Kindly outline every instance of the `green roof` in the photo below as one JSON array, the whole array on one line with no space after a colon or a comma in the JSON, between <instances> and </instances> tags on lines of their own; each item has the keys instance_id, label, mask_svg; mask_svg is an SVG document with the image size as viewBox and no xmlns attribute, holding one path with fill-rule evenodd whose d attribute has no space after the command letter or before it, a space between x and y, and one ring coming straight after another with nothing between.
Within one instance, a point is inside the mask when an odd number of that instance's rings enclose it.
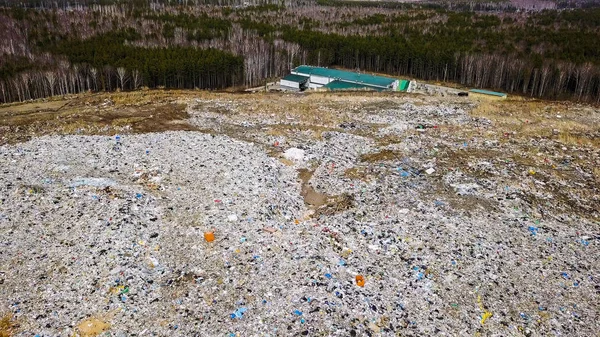
<instances>
[{"instance_id":1,"label":"green roof","mask_svg":"<svg viewBox=\"0 0 600 337\"><path fill-rule=\"evenodd\" d=\"M470 92L489 95L495 96L502 97L504 97L508 95L505 93L495 92L486 90L478 89L471 89Z\"/></svg>"},{"instance_id":2,"label":"green roof","mask_svg":"<svg viewBox=\"0 0 600 337\"><path fill-rule=\"evenodd\" d=\"M298 75L292 74L289 74L281 79L285 80L300 83L303 82L310 78L307 76Z\"/></svg>"},{"instance_id":3,"label":"green roof","mask_svg":"<svg viewBox=\"0 0 600 337\"><path fill-rule=\"evenodd\" d=\"M348 82L345 82L337 80L329 83L323 86L325 88L332 90L341 90L362 89L367 89L380 91L383 89L379 87L375 87L367 85Z\"/></svg>"},{"instance_id":4,"label":"green roof","mask_svg":"<svg viewBox=\"0 0 600 337\"><path fill-rule=\"evenodd\" d=\"M298 73L307 74L347 81L386 88L392 85L396 79L387 77L364 74L348 71L318 67L302 65L297 67L292 71Z\"/></svg>"}]
</instances>

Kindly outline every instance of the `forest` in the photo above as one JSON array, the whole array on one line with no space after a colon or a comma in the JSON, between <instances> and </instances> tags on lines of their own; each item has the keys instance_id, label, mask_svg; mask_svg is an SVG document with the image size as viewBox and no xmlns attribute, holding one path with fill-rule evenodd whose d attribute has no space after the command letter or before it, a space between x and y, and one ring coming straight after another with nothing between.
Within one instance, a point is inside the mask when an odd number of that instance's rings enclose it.
<instances>
[{"instance_id":1,"label":"forest","mask_svg":"<svg viewBox=\"0 0 600 337\"><path fill-rule=\"evenodd\" d=\"M208 0L204 1L85 1L74 3L39 0L15 3L3 0L0 6L0 103L26 100L89 91L133 90L143 87L219 89L261 85L288 72L293 67L303 64L345 68L419 80L459 83L463 86L493 89L531 97L600 103L600 9L585 2L556 2L553 9L529 10L515 8L515 2L464 2L414 3L392 6L385 2L378 6L337 0L275 1Z\"/></svg>"}]
</instances>

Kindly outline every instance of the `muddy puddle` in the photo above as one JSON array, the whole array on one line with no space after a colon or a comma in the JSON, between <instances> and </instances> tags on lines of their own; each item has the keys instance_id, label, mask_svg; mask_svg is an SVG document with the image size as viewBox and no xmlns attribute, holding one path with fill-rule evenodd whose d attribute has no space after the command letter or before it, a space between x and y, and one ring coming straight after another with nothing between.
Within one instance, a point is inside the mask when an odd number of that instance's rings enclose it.
<instances>
[{"instance_id":1,"label":"muddy puddle","mask_svg":"<svg viewBox=\"0 0 600 337\"><path fill-rule=\"evenodd\" d=\"M307 169L298 169L298 178L302 181L301 190L301 196L303 197L305 204L312 206L312 208L318 208L327 204L332 197L322 193L317 192L313 187L308 184L314 172Z\"/></svg>"}]
</instances>

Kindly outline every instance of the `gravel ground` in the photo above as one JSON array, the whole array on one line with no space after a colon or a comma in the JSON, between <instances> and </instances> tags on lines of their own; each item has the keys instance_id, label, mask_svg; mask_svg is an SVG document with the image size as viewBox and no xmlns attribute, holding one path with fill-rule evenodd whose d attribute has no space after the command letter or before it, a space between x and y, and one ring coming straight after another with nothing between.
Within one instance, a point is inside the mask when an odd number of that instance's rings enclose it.
<instances>
[{"instance_id":1,"label":"gravel ground","mask_svg":"<svg viewBox=\"0 0 600 337\"><path fill-rule=\"evenodd\" d=\"M294 137L270 135L252 124L241 138L239 122L250 118L192 111L192 124L225 128L225 119L236 122L236 133L228 136L185 131L115 136L42 136L28 142L0 147L0 308L11 312L18 325L15 336L316 336L469 336L596 336L600 328L599 224L588 217L547 209L542 214L522 197L529 176L517 176L501 168L499 158L470 158L468 164L490 175L476 178L470 171L444 168L443 146L463 147L462 142L429 129L385 146L362 133L369 123L386 123L376 134L402 136L417 123L437 124L446 119L455 125L488 127L488 121L471 118L461 108L429 105L421 108L401 103L398 108L354 115L351 127L343 125L316 138L299 130ZM319 208L305 203L297 168L311 169L310 187L328 197L329 203ZM293 146L305 150L304 161L293 163L282 161L277 154ZM397 157L364 163L364 154L380 155L383 149ZM476 139L467 145L481 150L490 144ZM203 233L214 229L216 241L206 243ZM356 286L355 275L366 277L365 287ZM218 101L216 107L227 107L227 102ZM436 169L431 175L423 172L429 167ZM347 174L357 168L359 176Z\"/></svg>"}]
</instances>

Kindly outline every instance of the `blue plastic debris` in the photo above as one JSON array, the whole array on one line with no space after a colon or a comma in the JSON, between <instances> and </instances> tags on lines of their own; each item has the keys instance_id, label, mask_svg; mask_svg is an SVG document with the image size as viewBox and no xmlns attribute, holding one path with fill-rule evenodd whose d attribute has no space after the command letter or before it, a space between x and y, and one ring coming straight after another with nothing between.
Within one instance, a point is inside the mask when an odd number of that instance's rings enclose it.
<instances>
[{"instance_id":1,"label":"blue plastic debris","mask_svg":"<svg viewBox=\"0 0 600 337\"><path fill-rule=\"evenodd\" d=\"M338 265L343 266L347 265L346 264L346 261L344 259L340 259L338 263Z\"/></svg>"},{"instance_id":2,"label":"blue plastic debris","mask_svg":"<svg viewBox=\"0 0 600 337\"><path fill-rule=\"evenodd\" d=\"M420 271L417 275L417 280L422 280L424 276L425 275L421 272Z\"/></svg>"},{"instance_id":3,"label":"blue plastic debris","mask_svg":"<svg viewBox=\"0 0 600 337\"><path fill-rule=\"evenodd\" d=\"M298 316L301 316L303 314L302 311L296 310L294 310L293 313Z\"/></svg>"},{"instance_id":4,"label":"blue plastic debris","mask_svg":"<svg viewBox=\"0 0 600 337\"><path fill-rule=\"evenodd\" d=\"M568 279L571 277L567 274L569 273L563 272L562 271L561 275L563 278Z\"/></svg>"},{"instance_id":5,"label":"blue plastic debris","mask_svg":"<svg viewBox=\"0 0 600 337\"><path fill-rule=\"evenodd\" d=\"M300 321L303 325L306 321L305 320L305 319L302 318Z\"/></svg>"},{"instance_id":6,"label":"blue plastic debris","mask_svg":"<svg viewBox=\"0 0 600 337\"><path fill-rule=\"evenodd\" d=\"M329 273L326 273L324 276L329 279L333 278L331 277L333 276Z\"/></svg>"},{"instance_id":7,"label":"blue plastic debris","mask_svg":"<svg viewBox=\"0 0 600 337\"><path fill-rule=\"evenodd\" d=\"M579 282L577 281L576 280L573 284L574 287L578 287L579 286Z\"/></svg>"},{"instance_id":8,"label":"blue plastic debris","mask_svg":"<svg viewBox=\"0 0 600 337\"><path fill-rule=\"evenodd\" d=\"M136 199L141 199L143 196L144 195L140 193L136 193Z\"/></svg>"},{"instance_id":9,"label":"blue plastic debris","mask_svg":"<svg viewBox=\"0 0 600 337\"><path fill-rule=\"evenodd\" d=\"M534 226L529 226L528 229L531 233L532 237L533 236L537 235L538 231L538 228Z\"/></svg>"},{"instance_id":10,"label":"blue plastic debris","mask_svg":"<svg viewBox=\"0 0 600 337\"><path fill-rule=\"evenodd\" d=\"M584 239L579 239L581 240L577 240L575 241L585 246L588 246L589 245L589 241L588 241Z\"/></svg>"},{"instance_id":11,"label":"blue plastic debris","mask_svg":"<svg viewBox=\"0 0 600 337\"><path fill-rule=\"evenodd\" d=\"M234 312L235 313L230 314L230 318L234 319L235 318L241 319L243 316L243 315L247 310L247 308L243 307L239 308Z\"/></svg>"}]
</instances>

